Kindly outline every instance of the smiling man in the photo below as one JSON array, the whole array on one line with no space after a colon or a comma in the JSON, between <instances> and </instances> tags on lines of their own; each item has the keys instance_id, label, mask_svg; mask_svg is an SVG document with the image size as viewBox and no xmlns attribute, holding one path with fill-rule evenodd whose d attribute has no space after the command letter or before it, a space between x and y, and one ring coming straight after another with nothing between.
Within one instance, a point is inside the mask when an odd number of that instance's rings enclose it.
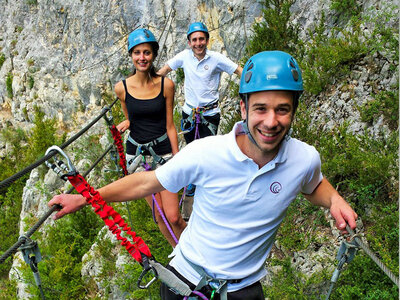
<instances>
[{"instance_id":1,"label":"smiling man","mask_svg":"<svg viewBox=\"0 0 400 300\"><path fill-rule=\"evenodd\" d=\"M240 104L243 121L236 123L231 132L225 135L207 137L193 142L184 148L165 164L153 172L132 174L100 189L100 193L107 202L126 201L138 198L165 189L175 193L192 181L197 186L192 215L180 239L168 268L191 287L210 297L214 295L215 299L242 300L265 300L260 281L266 274L265 262L273 246L278 229L286 214L287 208L300 192L313 204L329 208L338 229L345 233L346 222L353 230L356 226L357 214L322 175L320 158L316 148L290 136L290 129L300 96L303 91L303 83L299 66L293 57L282 51L265 51L252 56L245 65L239 91L242 99ZM62 194L50 201L49 205L60 204L63 208L56 217L75 211L86 204L80 196ZM161 297L165 300L184 299L162 284Z\"/></svg>"},{"instance_id":2,"label":"smiling man","mask_svg":"<svg viewBox=\"0 0 400 300\"><path fill-rule=\"evenodd\" d=\"M184 137L187 145L195 139L217 134L220 118L220 109L218 105L219 97L219 89L221 73L225 72L231 75L234 73L241 76L242 68L225 56L220 53L208 50L207 47L209 43L209 33L207 28L202 22L195 22L190 25L187 32L188 45L190 49L186 49L178 54L167 62L157 73L164 76L171 71L179 68L183 68L185 77L184 85L185 101L182 110L182 116L181 127L185 132ZM196 111L201 112L200 123L198 126L198 134L196 137L196 130L194 122ZM185 195L193 196L194 192L194 186L190 184Z\"/></svg>"},{"instance_id":3,"label":"smiling man","mask_svg":"<svg viewBox=\"0 0 400 300\"><path fill-rule=\"evenodd\" d=\"M203 137L216 134L220 119L220 110L218 106L219 96L218 88L219 88L221 73L224 72L230 74L234 73L241 76L242 68L225 56L217 52L211 51L207 49L209 42L209 33L207 28L202 22L195 22L190 25L187 33L188 45L190 49L186 49L178 54L167 62L165 66L158 71L159 74L164 76L171 71L179 68L183 68L185 77L184 89L185 93L185 101L182 116L183 120L187 119L191 114L193 109L200 108L207 121L214 125L213 129L203 123L199 128L200 137ZM185 139L188 144L195 139L193 129L185 134Z\"/></svg>"}]
</instances>

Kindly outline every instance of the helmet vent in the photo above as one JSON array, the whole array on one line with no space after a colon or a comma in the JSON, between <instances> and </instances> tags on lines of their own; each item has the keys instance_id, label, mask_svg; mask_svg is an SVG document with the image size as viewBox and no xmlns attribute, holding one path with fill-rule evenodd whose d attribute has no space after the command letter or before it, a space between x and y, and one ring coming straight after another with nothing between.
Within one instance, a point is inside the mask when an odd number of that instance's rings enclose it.
<instances>
[{"instance_id":1,"label":"helmet vent","mask_svg":"<svg viewBox=\"0 0 400 300\"><path fill-rule=\"evenodd\" d=\"M294 63L292 59L290 61L290 65L292 68L296 68Z\"/></svg>"},{"instance_id":2,"label":"helmet vent","mask_svg":"<svg viewBox=\"0 0 400 300\"><path fill-rule=\"evenodd\" d=\"M291 69L292 75L295 81L297 82L299 78L299 74L296 69L292 69L292 71Z\"/></svg>"},{"instance_id":3,"label":"helmet vent","mask_svg":"<svg viewBox=\"0 0 400 300\"><path fill-rule=\"evenodd\" d=\"M244 78L246 83L248 83L250 80L252 76L252 72L251 71L247 71L249 72L246 72L245 77L246 78Z\"/></svg>"},{"instance_id":4,"label":"helmet vent","mask_svg":"<svg viewBox=\"0 0 400 300\"><path fill-rule=\"evenodd\" d=\"M253 62L252 64L251 62L249 66L248 66L247 70L251 70L254 66Z\"/></svg>"},{"instance_id":5,"label":"helmet vent","mask_svg":"<svg viewBox=\"0 0 400 300\"><path fill-rule=\"evenodd\" d=\"M144 33L148 39L149 37L150 39L150 36L147 30L145 29L144 28Z\"/></svg>"}]
</instances>

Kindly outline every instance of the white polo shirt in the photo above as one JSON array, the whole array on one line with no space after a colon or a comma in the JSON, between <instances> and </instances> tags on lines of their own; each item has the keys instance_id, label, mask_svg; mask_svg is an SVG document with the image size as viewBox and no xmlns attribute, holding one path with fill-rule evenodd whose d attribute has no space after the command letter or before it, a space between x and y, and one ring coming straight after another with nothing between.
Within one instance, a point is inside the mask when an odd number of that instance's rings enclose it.
<instances>
[{"instance_id":1,"label":"white polo shirt","mask_svg":"<svg viewBox=\"0 0 400 300\"><path fill-rule=\"evenodd\" d=\"M219 95L218 88L219 88L221 72L225 72L231 75L237 69L238 65L222 54L217 52L211 51L207 49L205 57L201 60L198 60L191 49L185 49L167 62L168 66L173 70L180 68L183 68L185 77L184 85L185 103L182 110L189 115L191 112L191 107L201 107L219 100ZM204 115L214 115L220 111L219 107L217 107L204 113Z\"/></svg>"},{"instance_id":2,"label":"white polo shirt","mask_svg":"<svg viewBox=\"0 0 400 300\"><path fill-rule=\"evenodd\" d=\"M183 276L196 285L201 280L197 273L183 257L181 253L194 264L202 266L209 275L221 279L243 279L240 283L228 284L228 291L235 291L256 282L266 275L264 264L274 242L275 236L290 204L300 192L311 194L322 179L320 158L315 148L294 138L284 140L276 157L260 169L254 161L241 152L236 141L236 135L243 134L242 122L238 122L230 134L219 136L212 136L193 141L184 148L172 159L155 171L158 179L164 188L175 193L190 182L196 185L193 209L188 225L182 234L178 245L175 250L176 255L169 263Z\"/></svg>"}]
</instances>

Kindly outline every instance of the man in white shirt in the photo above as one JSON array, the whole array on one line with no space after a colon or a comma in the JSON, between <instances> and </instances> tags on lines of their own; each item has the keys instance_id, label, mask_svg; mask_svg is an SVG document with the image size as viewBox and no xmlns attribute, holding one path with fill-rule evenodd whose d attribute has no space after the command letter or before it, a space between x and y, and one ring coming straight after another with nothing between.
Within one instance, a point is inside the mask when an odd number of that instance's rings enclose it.
<instances>
[{"instance_id":1,"label":"man in white shirt","mask_svg":"<svg viewBox=\"0 0 400 300\"><path fill-rule=\"evenodd\" d=\"M241 75L242 68L225 56L220 53L208 50L207 46L209 42L209 33L207 28L202 22L194 22L189 27L187 34L188 44L191 49L185 49L167 62L157 73L165 77L170 71L183 67L185 78L184 85L185 101L182 110L181 130L185 131L184 136L187 145L195 139L217 134L218 127L220 122L219 94L218 90L220 82L221 73L225 72L229 74L234 74ZM194 196L195 186L190 183L186 191L186 196Z\"/></svg>"},{"instance_id":2,"label":"man in white shirt","mask_svg":"<svg viewBox=\"0 0 400 300\"><path fill-rule=\"evenodd\" d=\"M242 68L225 56L217 52L211 51L207 49L209 42L209 33L207 28L201 21L190 24L187 34L189 49L185 49L167 62L157 73L164 76L171 71L179 68L183 68L185 77L184 89L185 93L185 102L183 108L182 119L186 120L191 116L193 109L197 108L202 111L205 120L211 123L211 125L200 124L199 129L199 136L203 137L216 134L220 118L220 110L218 106L219 96L218 90L220 82L220 77L222 72L233 74L241 75ZM195 139L195 129L190 127L189 121L183 129L192 129L184 135L187 144Z\"/></svg>"},{"instance_id":3,"label":"man in white shirt","mask_svg":"<svg viewBox=\"0 0 400 300\"><path fill-rule=\"evenodd\" d=\"M188 225L181 235L180 239L168 268L193 289L210 297L210 293L217 293L221 299L235 300L240 299L264 300L260 279L266 275L264 265L272 247L278 229L291 203L300 192L313 204L329 208L338 229L345 233L346 222L355 229L357 214L321 174L321 162L316 148L289 136L289 132L303 87L302 77L298 64L289 54L279 51L265 51L252 56L245 65L239 92L242 98L240 104L243 121L237 123L229 135L213 136L197 140L184 148L166 164L154 171L129 175L98 190L106 202L118 202L141 198L152 193L167 189L174 193L192 181L197 186L192 215ZM59 204L64 208L55 215L55 219L75 211L86 205L85 199L80 196L63 194L53 198L48 205ZM163 300L184 299L162 284L161 295Z\"/></svg>"}]
</instances>

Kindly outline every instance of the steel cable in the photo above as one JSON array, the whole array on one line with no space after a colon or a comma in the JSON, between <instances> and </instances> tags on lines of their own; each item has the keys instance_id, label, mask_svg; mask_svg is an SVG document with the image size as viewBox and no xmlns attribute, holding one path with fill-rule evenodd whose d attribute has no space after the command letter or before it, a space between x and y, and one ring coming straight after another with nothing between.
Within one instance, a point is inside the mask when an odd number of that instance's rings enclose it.
<instances>
[{"instance_id":1,"label":"steel cable","mask_svg":"<svg viewBox=\"0 0 400 300\"><path fill-rule=\"evenodd\" d=\"M26 239L30 237L47 219L53 212L60 208L58 205L54 205L40 218L38 222L34 224L32 228L25 234L21 236L17 242L1 255L0 260L0 264L4 262L9 256L17 252L19 247L23 244L25 243ZM90 173L93 169L105 156L108 152L112 149L113 145L110 145L105 151L89 168L82 176L85 177ZM70 194L73 190L74 192L74 187L72 187L64 194ZM58 152L53 151L55 152L53 155L49 156L49 158Z\"/></svg>"},{"instance_id":2,"label":"steel cable","mask_svg":"<svg viewBox=\"0 0 400 300\"><path fill-rule=\"evenodd\" d=\"M353 239L354 238L357 243L370 257L379 267L398 287L399 285L399 278L394 275L383 263L368 247L368 246L363 243L361 239L361 238L358 237L350 227L351 226L346 225L346 229L349 233Z\"/></svg>"},{"instance_id":3,"label":"steel cable","mask_svg":"<svg viewBox=\"0 0 400 300\"><path fill-rule=\"evenodd\" d=\"M51 151L51 152L38 160L19 172L0 182L0 189L9 185L13 182L20 178L37 167L39 166L47 160L53 157L56 153L56 151ZM98 116L85 127L75 135L59 147L62 149L66 148L69 145L77 139L90 128L102 117L106 114L117 101L119 99L116 99L109 107L105 106L102 110L101 114Z\"/></svg>"}]
</instances>

